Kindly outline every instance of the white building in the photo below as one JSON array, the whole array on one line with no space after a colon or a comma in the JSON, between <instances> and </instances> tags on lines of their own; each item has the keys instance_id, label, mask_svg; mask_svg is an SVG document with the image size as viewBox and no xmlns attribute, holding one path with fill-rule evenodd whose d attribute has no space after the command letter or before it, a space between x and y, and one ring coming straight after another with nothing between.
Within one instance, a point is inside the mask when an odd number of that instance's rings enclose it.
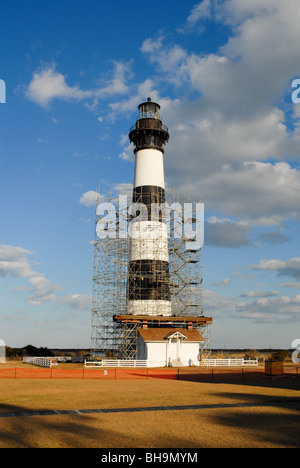
<instances>
[{"instance_id":1,"label":"white building","mask_svg":"<svg viewBox=\"0 0 300 468\"><path fill-rule=\"evenodd\" d=\"M199 350L200 344L204 339L197 330L193 329L175 328L138 328L137 349L137 360L148 360L148 367L169 366L199 366Z\"/></svg>"}]
</instances>

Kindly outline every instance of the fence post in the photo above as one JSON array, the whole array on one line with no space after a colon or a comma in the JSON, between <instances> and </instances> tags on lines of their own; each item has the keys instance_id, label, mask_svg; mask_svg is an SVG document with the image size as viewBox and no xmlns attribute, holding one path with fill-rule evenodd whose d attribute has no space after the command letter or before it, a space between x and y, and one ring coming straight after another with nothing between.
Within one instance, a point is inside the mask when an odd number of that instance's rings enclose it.
<instances>
[{"instance_id":1,"label":"fence post","mask_svg":"<svg viewBox=\"0 0 300 468\"><path fill-rule=\"evenodd\" d=\"M177 380L180 380L179 373L179 369L178 367L177 374Z\"/></svg>"},{"instance_id":2,"label":"fence post","mask_svg":"<svg viewBox=\"0 0 300 468\"><path fill-rule=\"evenodd\" d=\"M214 380L214 373L212 368L212 380Z\"/></svg>"}]
</instances>

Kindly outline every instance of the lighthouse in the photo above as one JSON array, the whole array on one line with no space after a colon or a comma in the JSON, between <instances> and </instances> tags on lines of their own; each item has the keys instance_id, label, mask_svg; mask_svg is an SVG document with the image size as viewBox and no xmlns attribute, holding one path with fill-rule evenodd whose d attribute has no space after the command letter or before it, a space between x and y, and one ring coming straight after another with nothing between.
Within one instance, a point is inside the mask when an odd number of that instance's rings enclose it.
<instances>
[{"instance_id":1,"label":"lighthouse","mask_svg":"<svg viewBox=\"0 0 300 468\"><path fill-rule=\"evenodd\" d=\"M167 127L163 124L160 115L160 106L149 98L146 102L142 102L138 107L139 113L135 125L130 129L129 138L134 146L135 166L132 203L136 210L129 221L129 231L130 237L126 302L127 314L151 316L171 316L171 306L168 237L167 223L160 208L165 203L164 158L164 145L168 142L169 134Z\"/></svg>"}]
</instances>

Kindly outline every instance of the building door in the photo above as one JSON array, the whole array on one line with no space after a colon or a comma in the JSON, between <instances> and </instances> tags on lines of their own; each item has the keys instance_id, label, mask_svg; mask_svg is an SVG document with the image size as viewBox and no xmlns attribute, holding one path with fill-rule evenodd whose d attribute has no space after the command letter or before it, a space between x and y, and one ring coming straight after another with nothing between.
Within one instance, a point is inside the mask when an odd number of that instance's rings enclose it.
<instances>
[{"instance_id":1,"label":"building door","mask_svg":"<svg viewBox=\"0 0 300 468\"><path fill-rule=\"evenodd\" d=\"M173 338L169 340L169 358L177 360L179 356L179 339L177 338Z\"/></svg>"}]
</instances>

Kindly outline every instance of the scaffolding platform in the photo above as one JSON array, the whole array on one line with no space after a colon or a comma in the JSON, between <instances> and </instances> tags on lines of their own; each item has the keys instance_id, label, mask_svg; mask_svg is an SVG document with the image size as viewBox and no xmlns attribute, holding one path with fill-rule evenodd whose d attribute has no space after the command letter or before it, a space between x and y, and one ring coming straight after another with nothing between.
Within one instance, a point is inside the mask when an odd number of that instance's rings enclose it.
<instances>
[{"instance_id":1,"label":"scaffolding platform","mask_svg":"<svg viewBox=\"0 0 300 468\"><path fill-rule=\"evenodd\" d=\"M139 315L135 315L125 314L123 315L116 315L112 317L115 322L123 323L128 322L141 324L145 324L160 325L160 323L176 325L180 324L182 325L186 325L190 324L195 326L208 325L212 324L212 317L196 316L159 316Z\"/></svg>"}]
</instances>

